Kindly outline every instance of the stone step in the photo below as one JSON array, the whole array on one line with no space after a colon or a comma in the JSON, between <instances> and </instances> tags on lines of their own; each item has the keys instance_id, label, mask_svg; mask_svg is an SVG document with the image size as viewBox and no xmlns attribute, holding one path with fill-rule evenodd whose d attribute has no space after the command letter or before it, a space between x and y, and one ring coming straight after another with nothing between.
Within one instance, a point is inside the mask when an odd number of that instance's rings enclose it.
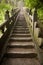
<instances>
[{"instance_id":1,"label":"stone step","mask_svg":"<svg viewBox=\"0 0 43 65\"><path fill-rule=\"evenodd\" d=\"M19 23L17 23L16 26L19 25L20 26L24 26L22 25L27 26L27 24Z\"/></svg>"},{"instance_id":2,"label":"stone step","mask_svg":"<svg viewBox=\"0 0 43 65\"><path fill-rule=\"evenodd\" d=\"M27 27L27 23L21 23L19 22L15 25L26 25Z\"/></svg>"},{"instance_id":3,"label":"stone step","mask_svg":"<svg viewBox=\"0 0 43 65\"><path fill-rule=\"evenodd\" d=\"M27 28L23 27L25 28L21 27L23 28L18 27L20 28L14 28L14 30L29 30L28 26Z\"/></svg>"},{"instance_id":4,"label":"stone step","mask_svg":"<svg viewBox=\"0 0 43 65\"><path fill-rule=\"evenodd\" d=\"M19 25L15 26L15 28L28 28L30 27L24 26L17 26Z\"/></svg>"},{"instance_id":5,"label":"stone step","mask_svg":"<svg viewBox=\"0 0 43 65\"><path fill-rule=\"evenodd\" d=\"M34 43L32 42L9 42L8 47L13 47L11 48L15 47L18 48L16 47L23 48L34 48Z\"/></svg>"},{"instance_id":6,"label":"stone step","mask_svg":"<svg viewBox=\"0 0 43 65\"><path fill-rule=\"evenodd\" d=\"M17 30L19 31L16 30L12 32L15 33L22 33L27 34L25 33L30 33L30 31L28 31L24 30L26 31L22 30L23 31Z\"/></svg>"},{"instance_id":7,"label":"stone step","mask_svg":"<svg viewBox=\"0 0 43 65\"><path fill-rule=\"evenodd\" d=\"M25 22L17 22L17 24L28 24Z\"/></svg>"},{"instance_id":8,"label":"stone step","mask_svg":"<svg viewBox=\"0 0 43 65\"><path fill-rule=\"evenodd\" d=\"M16 26L28 26L25 24L16 24Z\"/></svg>"},{"instance_id":9,"label":"stone step","mask_svg":"<svg viewBox=\"0 0 43 65\"><path fill-rule=\"evenodd\" d=\"M26 23L26 21L25 21L21 20L23 21L20 20L16 23Z\"/></svg>"},{"instance_id":10,"label":"stone step","mask_svg":"<svg viewBox=\"0 0 43 65\"><path fill-rule=\"evenodd\" d=\"M21 25L24 26L22 25L27 26L27 23L16 23L16 27L17 25Z\"/></svg>"},{"instance_id":11,"label":"stone step","mask_svg":"<svg viewBox=\"0 0 43 65\"><path fill-rule=\"evenodd\" d=\"M20 30L22 29L16 29L12 31L16 31L20 32L18 31L23 32L29 32L29 30L24 30L26 29L22 30L24 29Z\"/></svg>"},{"instance_id":12,"label":"stone step","mask_svg":"<svg viewBox=\"0 0 43 65\"><path fill-rule=\"evenodd\" d=\"M5 57L3 61L2 65L40 65L40 63L38 59L34 58L9 58Z\"/></svg>"},{"instance_id":13,"label":"stone step","mask_svg":"<svg viewBox=\"0 0 43 65\"><path fill-rule=\"evenodd\" d=\"M28 42L32 41L32 37L12 37L11 36L10 41L19 41L24 42L22 41Z\"/></svg>"},{"instance_id":14,"label":"stone step","mask_svg":"<svg viewBox=\"0 0 43 65\"><path fill-rule=\"evenodd\" d=\"M11 34L11 37L31 37L31 34L15 34L17 33L13 34L15 33Z\"/></svg>"},{"instance_id":15,"label":"stone step","mask_svg":"<svg viewBox=\"0 0 43 65\"><path fill-rule=\"evenodd\" d=\"M7 50L7 54L6 52L7 56L15 58L13 57L21 57L19 58L23 57L27 57L32 58L37 57L37 53L35 49L33 48L34 49L22 48L8 48Z\"/></svg>"}]
</instances>

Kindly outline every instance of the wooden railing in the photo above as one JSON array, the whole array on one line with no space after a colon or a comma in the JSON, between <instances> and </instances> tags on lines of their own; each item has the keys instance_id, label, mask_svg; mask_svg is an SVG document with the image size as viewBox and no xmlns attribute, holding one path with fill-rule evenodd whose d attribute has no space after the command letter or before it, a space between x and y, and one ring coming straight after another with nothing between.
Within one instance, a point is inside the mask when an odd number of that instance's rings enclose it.
<instances>
[{"instance_id":1,"label":"wooden railing","mask_svg":"<svg viewBox=\"0 0 43 65\"><path fill-rule=\"evenodd\" d=\"M43 27L41 28L42 27L38 24L38 20L40 23L40 21L37 17L37 22L36 19L34 21L34 15L33 14L31 15L25 11L24 12L24 16L26 20L27 24L28 28L29 26L30 33L32 34L34 45L35 43L35 48L36 48L39 59L40 63L43 64L43 51L40 49L43 47ZM40 47L41 45L41 48Z\"/></svg>"},{"instance_id":2,"label":"wooden railing","mask_svg":"<svg viewBox=\"0 0 43 65\"><path fill-rule=\"evenodd\" d=\"M1 30L3 35L2 36L0 39L0 61L1 63L1 59L2 59L5 52L6 52L6 48L8 44L8 42L10 35L12 32L13 26L15 26L17 17L20 10L17 9L13 16L11 17L4 23L0 26L0 30Z\"/></svg>"},{"instance_id":3,"label":"wooden railing","mask_svg":"<svg viewBox=\"0 0 43 65\"><path fill-rule=\"evenodd\" d=\"M38 28L40 28L40 32L39 37L43 38L43 19L39 19L36 26Z\"/></svg>"}]
</instances>

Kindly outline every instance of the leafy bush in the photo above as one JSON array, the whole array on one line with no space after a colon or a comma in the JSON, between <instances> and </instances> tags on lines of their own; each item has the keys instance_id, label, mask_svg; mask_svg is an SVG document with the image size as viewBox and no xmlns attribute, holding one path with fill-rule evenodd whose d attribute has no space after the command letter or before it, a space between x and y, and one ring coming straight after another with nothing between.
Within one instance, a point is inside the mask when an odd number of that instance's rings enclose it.
<instances>
[{"instance_id":1,"label":"leafy bush","mask_svg":"<svg viewBox=\"0 0 43 65\"><path fill-rule=\"evenodd\" d=\"M25 6L32 9L36 7L37 7L37 8L38 12L37 10L38 14L38 17L43 19L43 5L41 0L24 0Z\"/></svg>"},{"instance_id":2,"label":"leafy bush","mask_svg":"<svg viewBox=\"0 0 43 65\"><path fill-rule=\"evenodd\" d=\"M12 7L10 4L2 3L0 5L0 22L4 21L4 15L6 10L10 10Z\"/></svg>"},{"instance_id":3,"label":"leafy bush","mask_svg":"<svg viewBox=\"0 0 43 65\"><path fill-rule=\"evenodd\" d=\"M38 10L38 17L41 19L43 19L43 7L39 9Z\"/></svg>"}]
</instances>

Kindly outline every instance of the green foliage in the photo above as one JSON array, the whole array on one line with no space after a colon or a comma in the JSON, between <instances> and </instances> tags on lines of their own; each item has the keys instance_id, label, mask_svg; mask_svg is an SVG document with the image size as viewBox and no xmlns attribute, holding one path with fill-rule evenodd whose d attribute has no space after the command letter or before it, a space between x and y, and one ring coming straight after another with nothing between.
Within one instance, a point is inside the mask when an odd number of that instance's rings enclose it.
<instances>
[{"instance_id":1,"label":"green foliage","mask_svg":"<svg viewBox=\"0 0 43 65\"><path fill-rule=\"evenodd\" d=\"M35 8L37 8L38 13L38 17L41 18L43 18L43 5L41 0L24 0L25 6L32 9Z\"/></svg>"},{"instance_id":2,"label":"green foliage","mask_svg":"<svg viewBox=\"0 0 43 65\"><path fill-rule=\"evenodd\" d=\"M0 5L0 9L5 10L6 9L10 10L11 9L11 5L9 4L4 3L2 4L2 2Z\"/></svg>"},{"instance_id":3,"label":"green foliage","mask_svg":"<svg viewBox=\"0 0 43 65\"><path fill-rule=\"evenodd\" d=\"M37 7L38 9L41 5L41 2L38 0L24 0L26 6L32 8Z\"/></svg>"},{"instance_id":4,"label":"green foliage","mask_svg":"<svg viewBox=\"0 0 43 65\"><path fill-rule=\"evenodd\" d=\"M4 0L0 3L0 22L1 24L4 20L4 15L6 10L9 10L13 7L9 4L4 3Z\"/></svg>"},{"instance_id":5,"label":"green foliage","mask_svg":"<svg viewBox=\"0 0 43 65\"><path fill-rule=\"evenodd\" d=\"M38 9L38 17L42 19L43 19L43 7L42 7Z\"/></svg>"}]
</instances>

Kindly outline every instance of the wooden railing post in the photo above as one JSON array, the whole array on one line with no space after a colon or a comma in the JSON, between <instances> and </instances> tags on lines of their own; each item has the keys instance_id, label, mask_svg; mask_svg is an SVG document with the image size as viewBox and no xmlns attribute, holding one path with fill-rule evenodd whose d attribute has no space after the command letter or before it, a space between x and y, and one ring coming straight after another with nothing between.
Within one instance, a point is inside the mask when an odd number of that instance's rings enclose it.
<instances>
[{"instance_id":1,"label":"wooden railing post","mask_svg":"<svg viewBox=\"0 0 43 65\"><path fill-rule=\"evenodd\" d=\"M4 33L4 26L2 29L2 33Z\"/></svg>"},{"instance_id":2,"label":"wooden railing post","mask_svg":"<svg viewBox=\"0 0 43 65\"><path fill-rule=\"evenodd\" d=\"M8 9L5 13L5 20L8 20L10 17Z\"/></svg>"},{"instance_id":3,"label":"wooden railing post","mask_svg":"<svg viewBox=\"0 0 43 65\"><path fill-rule=\"evenodd\" d=\"M11 12L11 16L15 15L14 14L14 10L12 8Z\"/></svg>"},{"instance_id":4,"label":"wooden railing post","mask_svg":"<svg viewBox=\"0 0 43 65\"><path fill-rule=\"evenodd\" d=\"M29 11L29 15L32 15L31 8Z\"/></svg>"},{"instance_id":5,"label":"wooden railing post","mask_svg":"<svg viewBox=\"0 0 43 65\"><path fill-rule=\"evenodd\" d=\"M35 22L37 22L37 9L35 8L33 15L33 35L34 37L34 32Z\"/></svg>"}]
</instances>

